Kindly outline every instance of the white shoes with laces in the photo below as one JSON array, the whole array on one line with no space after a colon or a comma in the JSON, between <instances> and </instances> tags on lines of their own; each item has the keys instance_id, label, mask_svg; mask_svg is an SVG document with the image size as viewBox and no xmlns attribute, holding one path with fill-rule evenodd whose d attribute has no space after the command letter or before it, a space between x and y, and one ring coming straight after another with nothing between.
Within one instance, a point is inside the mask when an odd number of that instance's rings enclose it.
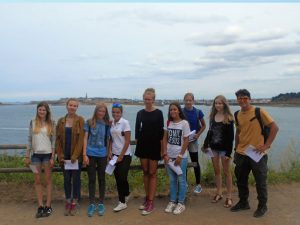
<instances>
[{"instance_id":1,"label":"white shoes with laces","mask_svg":"<svg viewBox=\"0 0 300 225\"><path fill-rule=\"evenodd\" d=\"M169 202L166 208L165 207L165 212L168 213L172 213L176 206L176 203L172 202Z\"/></svg>"},{"instance_id":2,"label":"white shoes with laces","mask_svg":"<svg viewBox=\"0 0 300 225\"><path fill-rule=\"evenodd\" d=\"M185 205L181 204L183 203L178 203L175 208L173 212L173 214L177 215L183 213L181 212L185 211Z\"/></svg>"},{"instance_id":3,"label":"white shoes with laces","mask_svg":"<svg viewBox=\"0 0 300 225\"><path fill-rule=\"evenodd\" d=\"M115 212L118 212L123 210L127 208L127 204L125 203L119 202L117 206L113 209Z\"/></svg>"}]
</instances>

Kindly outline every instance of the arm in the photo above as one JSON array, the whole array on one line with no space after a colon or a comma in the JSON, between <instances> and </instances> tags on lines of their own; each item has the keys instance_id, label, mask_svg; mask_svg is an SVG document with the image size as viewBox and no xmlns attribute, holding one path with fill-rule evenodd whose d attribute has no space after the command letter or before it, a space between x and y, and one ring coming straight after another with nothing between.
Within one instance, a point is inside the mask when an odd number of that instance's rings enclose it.
<instances>
[{"instance_id":1,"label":"arm","mask_svg":"<svg viewBox=\"0 0 300 225\"><path fill-rule=\"evenodd\" d=\"M28 143L26 153L25 159L24 161L26 166L29 166L30 162L31 164L30 156L32 148L32 122L31 120L29 127L28 139Z\"/></svg>"},{"instance_id":2,"label":"arm","mask_svg":"<svg viewBox=\"0 0 300 225\"><path fill-rule=\"evenodd\" d=\"M130 143L131 132L129 131L125 131L125 136L124 134L125 139L125 143L122 150L120 155L119 156L117 160L117 162L121 162L122 161L125 154L127 150Z\"/></svg>"},{"instance_id":3,"label":"arm","mask_svg":"<svg viewBox=\"0 0 300 225\"><path fill-rule=\"evenodd\" d=\"M230 159L231 157L233 145L234 133L234 128L233 121L231 121L230 124L226 124L225 137L226 137L225 141L226 139L226 150L225 157L226 159Z\"/></svg>"},{"instance_id":4,"label":"arm","mask_svg":"<svg viewBox=\"0 0 300 225\"><path fill-rule=\"evenodd\" d=\"M75 144L74 142L74 150L72 155L71 158L72 163L79 159L82 156L83 152L83 145L84 135L85 133L83 129L84 125L84 120L85 119L81 118L79 120L79 125L76 129L77 135L78 133L77 139Z\"/></svg>"},{"instance_id":5,"label":"arm","mask_svg":"<svg viewBox=\"0 0 300 225\"><path fill-rule=\"evenodd\" d=\"M89 159L87 155L87 148L88 136L88 132L85 132L83 140L83 163L86 165L90 164L89 163Z\"/></svg>"},{"instance_id":6,"label":"arm","mask_svg":"<svg viewBox=\"0 0 300 225\"><path fill-rule=\"evenodd\" d=\"M189 141L188 137L183 137L183 143L180 153L181 156L184 155L185 152L188 146L189 142ZM176 167L176 165L180 165L182 157L178 156L177 157L174 164Z\"/></svg>"},{"instance_id":7,"label":"arm","mask_svg":"<svg viewBox=\"0 0 300 225\"><path fill-rule=\"evenodd\" d=\"M61 129L60 124L61 126L61 120L59 120L56 127L56 151L58 158L59 162L62 163L64 159L63 151L62 148L62 144L63 140L62 139Z\"/></svg>"},{"instance_id":8,"label":"arm","mask_svg":"<svg viewBox=\"0 0 300 225\"><path fill-rule=\"evenodd\" d=\"M138 138L139 140L139 135L141 127L140 128L141 123L140 116L141 111L140 110L137 114L136 118L135 129L135 139L137 144Z\"/></svg>"},{"instance_id":9,"label":"arm","mask_svg":"<svg viewBox=\"0 0 300 225\"><path fill-rule=\"evenodd\" d=\"M51 135L51 143L52 153L50 161L50 165L52 166L54 165L55 151L56 135L56 130L55 121L53 121L52 124L52 131L53 131Z\"/></svg>"},{"instance_id":10,"label":"arm","mask_svg":"<svg viewBox=\"0 0 300 225\"><path fill-rule=\"evenodd\" d=\"M203 133L206 128L206 124L204 118L202 118L198 121L200 121L201 126L200 130L196 133L195 138L198 139L202 133Z\"/></svg>"},{"instance_id":11,"label":"arm","mask_svg":"<svg viewBox=\"0 0 300 225\"><path fill-rule=\"evenodd\" d=\"M163 159L165 164L167 164L169 162L169 158L167 154L167 146L168 132L166 129L164 132L163 142L162 147L163 145L162 150L163 148L162 153L162 159Z\"/></svg>"},{"instance_id":12,"label":"arm","mask_svg":"<svg viewBox=\"0 0 300 225\"><path fill-rule=\"evenodd\" d=\"M273 120L273 122L268 125L268 126L270 129L270 133L267 140L266 141L264 145L261 145L257 147L257 149L258 151L263 153L264 152L268 149L269 149L275 138L279 129L276 123Z\"/></svg>"}]
</instances>

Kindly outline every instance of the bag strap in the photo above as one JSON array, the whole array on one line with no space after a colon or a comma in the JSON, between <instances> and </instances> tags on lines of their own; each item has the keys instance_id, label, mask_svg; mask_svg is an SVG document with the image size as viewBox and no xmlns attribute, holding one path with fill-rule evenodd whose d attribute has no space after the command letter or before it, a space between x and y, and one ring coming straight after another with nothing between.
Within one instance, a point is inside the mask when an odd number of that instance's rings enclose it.
<instances>
[{"instance_id":1,"label":"bag strap","mask_svg":"<svg viewBox=\"0 0 300 225\"><path fill-rule=\"evenodd\" d=\"M238 114L240 110L237 110L234 114L236 125L239 126L238 118Z\"/></svg>"},{"instance_id":2,"label":"bag strap","mask_svg":"<svg viewBox=\"0 0 300 225\"><path fill-rule=\"evenodd\" d=\"M261 132L263 135L264 126L261 118L260 109L261 108L257 107L255 109L255 116L259 122L261 128Z\"/></svg>"}]
</instances>

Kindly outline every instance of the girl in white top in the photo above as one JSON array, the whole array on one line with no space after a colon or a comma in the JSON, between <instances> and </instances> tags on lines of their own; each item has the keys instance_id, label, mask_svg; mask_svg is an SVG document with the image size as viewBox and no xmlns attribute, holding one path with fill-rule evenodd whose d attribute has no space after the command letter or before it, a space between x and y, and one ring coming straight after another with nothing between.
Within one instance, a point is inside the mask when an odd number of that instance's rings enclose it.
<instances>
[{"instance_id":1,"label":"girl in white top","mask_svg":"<svg viewBox=\"0 0 300 225\"><path fill-rule=\"evenodd\" d=\"M51 171L54 164L55 148L55 122L51 118L51 114L49 106L46 102L40 102L37 106L36 116L34 120L31 120L29 128L29 132L27 152L25 158L25 163L27 167L30 164L34 165L37 171L34 173L35 177L35 188L38 200L38 204L39 206L36 215L37 218L51 215L52 211L51 204L51 198L52 186ZM45 207L43 204L43 197L41 179L42 165L44 168L45 174L45 178L47 190L47 198Z\"/></svg>"},{"instance_id":2,"label":"girl in white top","mask_svg":"<svg viewBox=\"0 0 300 225\"><path fill-rule=\"evenodd\" d=\"M165 212L169 213L178 214L182 213L185 209L184 203L186 195L186 182L187 156L187 149L189 141L188 138L190 131L189 123L185 120L183 112L180 106L177 102L172 102L169 107L168 119L167 130L165 130L164 138L163 143L164 151L163 156L164 162L166 166L169 177L170 183L170 201L166 207ZM171 161L174 161L174 165L180 167L182 171L181 175L177 173L167 164Z\"/></svg>"},{"instance_id":3,"label":"girl in white top","mask_svg":"<svg viewBox=\"0 0 300 225\"><path fill-rule=\"evenodd\" d=\"M114 103L112 106L112 113L113 121L110 129L111 137L109 147L109 158L117 157L116 167L114 171L114 174L116 181L119 198L119 202L117 206L113 210L117 212L127 208L127 202L130 194L129 190L129 186L127 178L130 165L131 161L131 155L132 155L130 147L130 143L131 131L130 126L128 121L122 118L123 108L120 103Z\"/></svg>"}]
</instances>

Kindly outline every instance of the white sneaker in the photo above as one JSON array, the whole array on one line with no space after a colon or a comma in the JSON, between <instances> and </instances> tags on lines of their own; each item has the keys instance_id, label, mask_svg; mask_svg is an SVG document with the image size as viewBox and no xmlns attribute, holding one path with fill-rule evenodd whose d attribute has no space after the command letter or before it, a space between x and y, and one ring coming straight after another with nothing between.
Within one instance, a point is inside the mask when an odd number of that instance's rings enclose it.
<instances>
[{"instance_id":1,"label":"white sneaker","mask_svg":"<svg viewBox=\"0 0 300 225\"><path fill-rule=\"evenodd\" d=\"M194 193L199 194L202 192L202 188L200 184L198 186L197 184L195 188L194 189Z\"/></svg>"},{"instance_id":2,"label":"white sneaker","mask_svg":"<svg viewBox=\"0 0 300 225\"><path fill-rule=\"evenodd\" d=\"M125 203L119 202L117 206L113 209L115 212L118 212L127 208L127 204Z\"/></svg>"},{"instance_id":3,"label":"white sneaker","mask_svg":"<svg viewBox=\"0 0 300 225\"><path fill-rule=\"evenodd\" d=\"M178 203L176 206L175 211L174 209L173 214L177 215L183 213L181 212L185 211L185 205L181 204L183 203Z\"/></svg>"},{"instance_id":4,"label":"white sneaker","mask_svg":"<svg viewBox=\"0 0 300 225\"><path fill-rule=\"evenodd\" d=\"M130 194L127 196L125 196L125 203L129 203L128 202L130 198Z\"/></svg>"},{"instance_id":5,"label":"white sneaker","mask_svg":"<svg viewBox=\"0 0 300 225\"><path fill-rule=\"evenodd\" d=\"M168 213L174 212L173 211L176 206L177 205L173 202L169 202L166 208L165 207L165 212Z\"/></svg>"}]
</instances>

